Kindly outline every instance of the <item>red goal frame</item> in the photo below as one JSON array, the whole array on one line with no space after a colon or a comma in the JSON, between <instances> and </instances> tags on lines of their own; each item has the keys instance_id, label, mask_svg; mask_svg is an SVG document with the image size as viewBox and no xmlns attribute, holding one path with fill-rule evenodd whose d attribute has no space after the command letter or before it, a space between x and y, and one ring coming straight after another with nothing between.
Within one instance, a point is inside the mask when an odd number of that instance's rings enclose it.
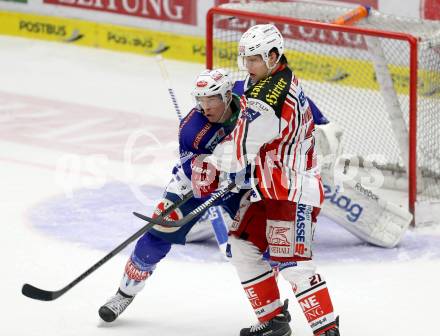
<instances>
[{"instance_id":1,"label":"red goal frame","mask_svg":"<svg viewBox=\"0 0 440 336\"><path fill-rule=\"evenodd\" d=\"M213 7L207 12L206 21L206 68L212 69L213 65L213 44L214 16L219 15L231 16L246 19L250 19L275 23L299 25L310 28L327 29L341 32L361 34L376 37L407 41L410 47L409 64L410 68L409 72L410 76L409 81L409 132L408 136L409 140L408 165L408 207L410 212L414 215L417 196L417 94L418 53L418 39L412 35L408 34L349 26L305 20L288 17L271 15L224 8L220 7Z\"/></svg>"}]
</instances>

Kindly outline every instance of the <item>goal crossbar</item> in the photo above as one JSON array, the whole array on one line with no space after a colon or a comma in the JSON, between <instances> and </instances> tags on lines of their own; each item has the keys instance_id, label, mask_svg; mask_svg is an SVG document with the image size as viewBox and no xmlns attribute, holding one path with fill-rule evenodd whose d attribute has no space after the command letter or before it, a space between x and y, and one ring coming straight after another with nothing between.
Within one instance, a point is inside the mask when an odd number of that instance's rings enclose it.
<instances>
[{"instance_id":1,"label":"goal crossbar","mask_svg":"<svg viewBox=\"0 0 440 336\"><path fill-rule=\"evenodd\" d=\"M408 144L408 207L411 213L414 214L417 195L417 92L418 80L417 76L418 70L418 46L419 38L407 33L388 31L361 27L335 24L295 18L268 14L258 13L222 7L213 7L208 12L206 18L206 67L211 70L214 64L213 60L214 40L214 19L216 15L220 15L228 17L279 23L318 29L336 31L346 33L359 34L367 36L385 38L395 40L406 41L409 46L409 97Z\"/></svg>"}]
</instances>

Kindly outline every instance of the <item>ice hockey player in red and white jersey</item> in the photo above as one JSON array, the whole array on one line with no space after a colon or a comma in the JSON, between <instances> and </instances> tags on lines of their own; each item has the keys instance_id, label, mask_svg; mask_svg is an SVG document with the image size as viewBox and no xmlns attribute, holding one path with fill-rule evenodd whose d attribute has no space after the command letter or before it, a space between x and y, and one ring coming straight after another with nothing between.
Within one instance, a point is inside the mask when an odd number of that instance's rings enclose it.
<instances>
[{"instance_id":1,"label":"ice hockey player in red and white jersey","mask_svg":"<svg viewBox=\"0 0 440 336\"><path fill-rule=\"evenodd\" d=\"M180 158L172 171L172 177L164 192L164 198L159 202L152 217L156 217L166 209L182 199L191 190L192 168L192 162L200 155L211 153L214 147L233 130L239 114L239 96L234 93L233 84L227 71L220 69L203 71L197 78L192 91L197 104L181 121L178 134ZM168 255L172 245L179 244L184 245L188 237L197 227L196 223L201 218L200 214L181 227L156 226L142 236L137 242L127 262L116 293L98 310L99 315L105 322L112 322L120 316L142 290L159 263ZM205 194L199 184L195 193L197 197L191 197L187 202L171 212L167 217L168 221L181 219L206 201L210 193ZM229 217L234 217L238 210L241 198L247 191L242 189L240 192L226 195L217 203Z\"/></svg>"},{"instance_id":2,"label":"ice hockey player in red and white jersey","mask_svg":"<svg viewBox=\"0 0 440 336\"><path fill-rule=\"evenodd\" d=\"M332 302L323 276L317 272L312 257L312 242L317 216L324 198L323 188L316 160L314 131L315 127L310 107L298 79L289 67L283 54L284 44L282 35L273 24L253 26L243 34L239 43L239 66L248 72L248 84L240 102L241 108L240 117L232 133L216 147L212 155L208 155L200 169L211 163L220 172L237 173L251 165L251 187L245 200L241 201L239 214L235 216L230 235L228 254L236 269L244 289L259 321L256 325L241 330L240 336L291 336L290 319L287 304L281 302L276 280L269 263L262 259L263 252L268 248L272 260L280 262L280 274L291 283L297 299L315 335L339 336L338 321L335 317ZM215 182L215 176L205 175L205 180L199 179L192 184L201 183L205 191L210 178Z\"/></svg>"}]
</instances>

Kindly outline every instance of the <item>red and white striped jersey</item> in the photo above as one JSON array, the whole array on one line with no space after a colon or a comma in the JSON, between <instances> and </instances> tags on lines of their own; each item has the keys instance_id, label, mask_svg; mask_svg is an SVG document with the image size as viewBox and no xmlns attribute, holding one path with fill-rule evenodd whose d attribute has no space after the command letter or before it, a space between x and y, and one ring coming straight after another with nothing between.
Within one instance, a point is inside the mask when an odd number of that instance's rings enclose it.
<instances>
[{"instance_id":1,"label":"red and white striped jersey","mask_svg":"<svg viewBox=\"0 0 440 336\"><path fill-rule=\"evenodd\" d=\"M315 128L312 113L305 95L296 77L288 66L281 66L275 73L265 79L261 80L246 90L240 101L241 109L239 119L233 132L220 143L215 149L212 156L206 158L219 170L227 172L237 172L243 170L249 163L251 166L253 195L252 200L256 201L263 198L287 200L319 207L323 200L323 191L321 179L317 165L314 132Z\"/></svg>"}]
</instances>

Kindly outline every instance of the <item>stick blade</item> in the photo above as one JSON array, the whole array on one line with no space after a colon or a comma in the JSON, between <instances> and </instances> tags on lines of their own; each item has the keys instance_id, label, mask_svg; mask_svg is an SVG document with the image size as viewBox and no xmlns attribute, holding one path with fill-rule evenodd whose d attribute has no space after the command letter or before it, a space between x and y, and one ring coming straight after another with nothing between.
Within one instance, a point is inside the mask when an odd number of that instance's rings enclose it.
<instances>
[{"instance_id":1,"label":"stick blade","mask_svg":"<svg viewBox=\"0 0 440 336\"><path fill-rule=\"evenodd\" d=\"M161 218L160 217L156 218L152 218L136 212L133 212L133 215L143 220L151 223L157 225L159 225L167 227L178 227L182 226L181 221L183 220L173 221L168 221Z\"/></svg>"},{"instance_id":2,"label":"stick blade","mask_svg":"<svg viewBox=\"0 0 440 336\"><path fill-rule=\"evenodd\" d=\"M48 291L40 289L29 284L24 284L22 288L22 294L27 297L37 300L44 301L51 301L57 298L58 297L57 292Z\"/></svg>"},{"instance_id":3,"label":"stick blade","mask_svg":"<svg viewBox=\"0 0 440 336\"><path fill-rule=\"evenodd\" d=\"M143 220L154 224L161 225L165 224L163 220L159 219L155 219L144 215L136 212L133 212L133 216L134 215L139 218Z\"/></svg>"}]
</instances>

